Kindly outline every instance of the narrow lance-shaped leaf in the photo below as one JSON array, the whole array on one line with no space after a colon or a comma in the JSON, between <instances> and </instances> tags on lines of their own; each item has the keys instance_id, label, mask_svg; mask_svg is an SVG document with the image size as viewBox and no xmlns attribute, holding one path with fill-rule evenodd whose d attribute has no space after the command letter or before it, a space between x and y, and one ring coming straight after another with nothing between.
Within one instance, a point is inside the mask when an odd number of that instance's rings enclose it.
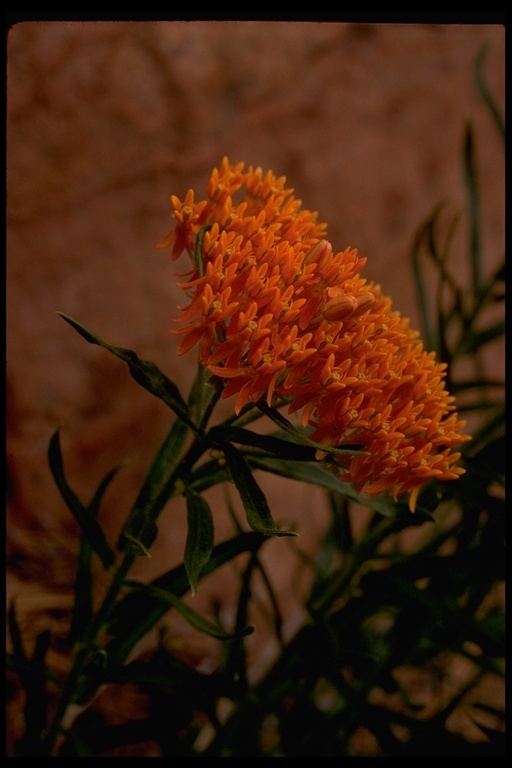
<instances>
[{"instance_id":1,"label":"narrow lance-shaped leaf","mask_svg":"<svg viewBox=\"0 0 512 768\"><path fill-rule=\"evenodd\" d=\"M145 389L160 399L178 415L192 430L196 431L197 429L191 418L188 408L176 385L165 376L152 361L140 360L136 353L131 350L110 345L76 321L63 313L59 312L58 314L68 323L84 338L90 343L99 345L127 363L132 378Z\"/></svg>"},{"instance_id":2,"label":"narrow lance-shaped leaf","mask_svg":"<svg viewBox=\"0 0 512 768\"><path fill-rule=\"evenodd\" d=\"M11 602L8 612L8 625L12 646L12 652L7 652L6 657L6 662L7 668L12 670L19 674L22 683L25 688L30 685L30 679L36 674L40 674L46 679L61 687L62 682L56 674L42 664L36 668L36 664L40 664L36 653L31 659L27 656L23 647L21 633L17 620L14 602Z\"/></svg>"},{"instance_id":3,"label":"narrow lance-shaped leaf","mask_svg":"<svg viewBox=\"0 0 512 768\"><path fill-rule=\"evenodd\" d=\"M160 599L155 592L151 595L132 592L123 597L114 608L108 631L114 637L107 646L108 658L113 663L122 663L138 641L146 635L165 614L168 609L168 602ZM216 545L209 560L202 571L201 578L213 572L245 552L256 552L266 540L262 535L252 531ZM177 567L155 579L152 583L157 589L168 590L178 596L184 595L191 587L183 563Z\"/></svg>"},{"instance_id":4,"label":"narrow lance-shaped leaf","mask_svg":"<svg viewBox=\"0 0 512 768\"><path fill-rule=\"evenodd\" d=\"M14 601L12 601L9 608L8 615L8 625L13 651L13 658L15 662L22 665L26 664L28 660L23 645L21 633L17 619Z\"/></svg>"},{"instance_id":5,"label":"narrow lance-shaped leaf","mask_svg":"<svg viewBox=\"0 0 512 768\"><path fill-rule=\"evenodd\" d=\"M343 482L331 471L318 462L297 464L293 461L264 456L260 457L254 456L249 456L246 461L251 468L264 471L320 487L330 492L354 501L375 511L384 517L395 518L399 516L402 504L384 496L367 496L357 493L353 486ZM415 517L415 523L425 520L425 515L430 521L431 513L423 507L417 506Z\"/></svg>"},{"instance_id":6,"label":"narrow lance-shaped leaf","mask_svg":"<svg viewBox=\"0 0 512 768\"><path fill-rule=\"evenodd\" d=\"M127 585L151 596L154 596L167 603L169 607L175 608L187 621L193 628L216 639L223 640L230 640L236 637L248 635L254 631L252 626L247 627L237 634L228 633L220 627L206 619L191 608L172 592L138 582L128 581Z\"/></svg>"},{"instance_id":7,"label":"narrow lance-shaped leaf","mask_svg":"<svg viewBox=\"0 0 512 768\"><path fill-rule=\"evenodd\" d=\"M170 609L169 600L163 596L168 590L177 597L185 594L191 589L184 565L183 564L163 574L150 583L156 589L151 592L143 591L143 586L124 595L114 607L107 623L107 632L112 638L107 644L105 650L105 666L100 673L84 683L75 702L80 703L88 701L101 683L109 679L110 670L117 665L123 664L138 642L149 633ZM256 552L269 539L254 531L240 534L233 538L216 545L208 562L205 566L201 575L201 579L243 554Z\"/></svg>"},{"instance_id":8,"label":"narrow lance-shaped leaf","mask_svg":"<svg viewBox=\"0 0 512 768\"><path fill-rule=\"evenodd\" d=\"M460 346L456 351L457 355L466 354L473 354L483 346L488 343L493 341L498 338L502 337L505 334L506 328L505 320L501 320L481 331L476 331L465 337L462 341Z\"/></svg>"},{"instance_id":9,"label":"narrow lance-shaped leaf","mask_svg":"<svg viewBox=\"0 0 512 768\"><path fill-rule=\"evenodd\" d=\"M284 536L297 535L296 533L281 530L273 519L267 502L263 492L257 483L241 452L229 443L220 443L226 459L234 482L238 491L244 507L248 523L252 529L266 535Z\"/></svg>"},{"instance_id":10,"label":"narrow lance-shaped leaf","mask_svg":"<svg viewBox=\"0 0 512 768\"><path fill-rule=\"evenodd\" d=\"M91 546L86 537L82 536L77 565L73 608L70 627L67 640L72 644L77 640L88 625L92 616L93 604L93 583L91 567L91 562L93 551ZM114 467L105 477L100 484L87 509L88 514L94 519L97 515L104 495L119 467Z\"/></svg>"},{"instance_id":11,"label":"narrow lance-shaped leaf","mask_svg":"<svg viewBox=\"0 0 512 768\"><path fill-rule=\"evenodd\" d=\"M464 165L465 179L468 195L468 199L470 218L470 249L473 289L473 296L475 301L477 300L481 289L481 264L482 258L480 236L480 206L478 185L474 154L474 142L473 133L471 125L467 125L464 146Z\"/></svg>"},{"instance_id":12,"label":"narrow lance-shaped leaf","mask_svg":"<svg viewBox=\"0 0 512 768\"><path fill-rule=\"evenodd\" d=\"M184 564L191 587L192 595L196 595L198 581L202 571L209 559L213 550L214 534L214 526L210 508L206 501L198 494L188 490L186 494L187 508L187 535L184 556Z\"/></svg>"},{"instance_id":13,"label":"narrow lance-shaped leaf","mask_svg":"<svg viewBox=\"0 0 512 768\"><path fill-rule=\"evenodd\" d=\"M483 70L486 57L490 46L486 43L482 48L478 56L475 65L475 77L477 85L481 95L489 110L494 120L496 126L502 139L505 139L505 130L504 121L496 103L489 90L485 81Z\"/></svg>"},{"instance_id":14,"label":"narrow lance-shaped leaf","mask_svg":"<svg viewBox=\"0 0 512 768\"><path fill-rule=\"evenodd\" d=\"M462 293L453 277L447 269L447 265L452 244L459 221L459 216L457 215L452 218L442 246L437 244L437 234L432 227L430 251L439 273L436 294L436 310L439 346L438 351L441 360L450 362L450 350L448 328L455 320L457 324L461 323L463 327L467 327L469 322L464 311ZM449 289L449 298L447 303L444 298L445 288ZM444 309L446 304L449 309Z\"/></svg>"},{"instance_id":15,"label":"narrow lance-shaped leaf","mask_svg":"<svg viewBox=\"0 0 512 768\"><path fill-rule=\"evenodd\" d=\"M310 439L296 428L293 424L274 408L270 406L262 399L257 404L258 408L285 431L290 434L298 441L314 448L328 454L350 455L352 456L356 453L365 455L367 454L356 447L339 448L322 445Z\"/></svg>"},{"instance_id":16,"label":"narrow lance-shaped leaf","mask_svg":"<svg viewBox=\"0 0 512 768\"><path fill-rule=\"evenodd\" d=\"M244 643L241 639L239 642L232 643L226 650L224 668L228 679L233 680L239 692L246 691L248 687L247 678L247 650ZM255 568L258 568L259 560L256 552L249 559L242 574L240 591L237 602L237 606L235 628L235 632L245 626L247 622L248 610L252 595L252 579Z\"/></svg>"},{"instance_id":17,"label":"narrow lance-shaped leaf","mask_svg":"<svg viewBox=\"0 0 512 768\"><path fill-rule=\"evenodd\" d=\"M411 254L411 263L416 291L416 295L423 329L422 335L429 350L433 350L437 349L437 340L436 333L432 325L430 308L428 299L429 293L426 279L422 265L422 247L428 240L429 233L432 229L441 209L443 205L441 202L435 209L432 214L423 224L418 231L413 244Z\"/></svg>"},{"instance_id":18,"label":"narrow lance-shaped leaf","mask_svg":"<svg viewBox=\"0 0 512 768\"><path fill-rule=\"evenodd\" d=\"M246 460L251 467L320 487L367 506L387 517L393 517L397 516L398 505L390 500L374 497L364 497L357 493L352 486L339 480L334 473L317 463L304 463L298 464L292 461L270 457L250 457Z\"/></svg>"},{"instance_id":19,"label":"narrow lance-shaped leaf","mask_svg":"<svg viewBox=\"0 0 512 768\"><path fill-rule=\"evenodd\" d=\"M64 475L62 457L59 438L59 430L53 436L50 442L48 454L50 467L55 481L68 507L78 522L93 551L97 554L106 570L113 564L115 556L107 541L101 528L89 511L79 500L68 484Z\"/></svg>"},{"instance_id":20,"label":"narrow lance-shaped leaf","mask_svg":"<svg viewBox=\"0 0 512 768\"><path fill-rule=\"evenodd\" d=\"M37 636L29 671L25 678L26 697L25 706L25 740L28 745L36 744L46 723L49 698L46 684L47 680L45 670L45 657L50 645L51 634L49 629L45 629Z\"/></svg>"},{"instance_id":21,"label":"narrow lance-shaped leaf","mask_svg":"<svg viewBox=\"0 0 512 768\"><path fill-rule=\"evenodd\" d=\"M230 426L220 426L212 428L209 432L209 437L215 440L216 437L222 440L254 447L283 458L292 459L298 461L311 461L315 459L315 455L316 449L312 446L297 443L287 439L283 439L274 435L259 434L243 428Z\"/></svg>"}]
</instances>

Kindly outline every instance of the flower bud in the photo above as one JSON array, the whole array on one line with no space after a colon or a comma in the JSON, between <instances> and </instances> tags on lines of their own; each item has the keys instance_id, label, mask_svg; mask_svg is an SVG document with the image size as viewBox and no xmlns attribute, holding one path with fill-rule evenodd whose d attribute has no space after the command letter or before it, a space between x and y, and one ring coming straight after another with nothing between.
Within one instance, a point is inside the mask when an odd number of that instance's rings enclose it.
<instances>
[{"instance_id":1,"label":"flower bud","mask_svg":"<svg viewBox=\"0 0 512 768\"><path fill-rule=\"evenodd\" d=\"M366 311L372 306L375 301L375 295L370 292L360 294L357 298L357 306L355 314L359 315Z\"/></svg>"},{"instance_id":2,"label":"flower bud","mask_svg":"<svg viewBox=\"0 0 512 768\"><path fill-rule=\"evenodd\" d=\"M337 321L348 317L354 313L358 307L358 303L354 295L344 295L335 298L327 302L324 306L322 312L322 316L329 321Z\"/></svg>"},{"instance_id":3,"label":"flower bud","mask_svg":"<svg viewBox=\"0 0 512 768\"><path fill-rule=\"evenodd\" d=\"M321 240L313 246L305 255L304 261L304 265L308 265L312 263L316 263L319 270L321 270L332 256L332 246L330 242L326 240Z\"/></svg>"}]
</instances>

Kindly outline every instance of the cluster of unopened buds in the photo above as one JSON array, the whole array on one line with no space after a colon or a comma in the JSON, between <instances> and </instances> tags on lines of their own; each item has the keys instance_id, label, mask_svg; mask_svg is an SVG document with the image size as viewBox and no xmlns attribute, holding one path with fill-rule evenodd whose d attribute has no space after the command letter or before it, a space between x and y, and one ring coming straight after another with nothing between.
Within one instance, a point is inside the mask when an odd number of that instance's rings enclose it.
<instances>
[{"instance_id":1,"label":"cluster of unopened buds","mask_svg":"<svg viewBox=\"0 0 512 768\"><path fill-rule=\"evenodd\" d=\"M414 510L420 488L430 479L455 480L464 470L456 465L461 455L452 449L469 438L461 433L464 423L458 420L453 399L445 388L445 365L424 349L418 333L410 329L408 320L392 309L391 300L382 294L380 286L359 276L366 261L352 247L336 253L325 236L326 226L317 222L317 214L303 209L283 177L239 164L232 166L225 157L219 168L213 170L204 199L197 202L191 189L182 201L172 195L175 225L161 247L171 247L174 260L186 249L192 260L192 271L181 285L191 299L182 309L175 332L184 335L177 353L182 354L199 344L200 362L214 375L224 380L223 398L236 395L235 412L263 398L268 405L286 402L290 414L298 411L311 439L327 448L357 445L361 450L350 455L332 454L340 467L341 478L370 495L387 491L395 500L399 494L409 493L409 507ZM327 454L318 450L318 460Z\"/></svg>"}]
</instances>

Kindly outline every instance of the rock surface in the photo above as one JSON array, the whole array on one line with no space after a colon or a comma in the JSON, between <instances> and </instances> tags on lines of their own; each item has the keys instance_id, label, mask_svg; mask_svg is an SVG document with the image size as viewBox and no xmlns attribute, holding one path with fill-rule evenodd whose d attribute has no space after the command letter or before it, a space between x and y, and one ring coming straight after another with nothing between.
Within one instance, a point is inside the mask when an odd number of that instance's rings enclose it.
<instances>
[{"instance_id":1,"label":"rock surface","mask_svg":"<svg viewBox=\"0 0 512 768\"><path fill-rule=\"evenodd\" d=\"M353 246L368 258L365 275L380 282L398 309L420 323L408 257L417 228L443 198L451 214L466 204L461 157L465 123L473 123L482 192L485 251L488 269L498 263L504 248L504 168L502 143L474 85L473 67L482 46L487 44L486 81L501 110L504 106L504 28L496 25L441 25L256 22L21 23L10 30L8 41L8 201L7 338L9 529L14 574L32 583L67 586L73 577L69 565L76 548L76 530L53 484L46 461L47 442L60 422L66 472L78 495L86 500L111 466L128 459L108 493L101 519L110 538L116 535L156 447L168 428L170 412L134 384L124 364L83 340L55 314L62 310L111 343L136 350L140 357L154 361L186 393L195 371L194 354L176 358L177 339L168 333L182 298L170 259L154 247L171 227L169 195L183 196L190 186L201 195L211 170L225 155L285 175L306 208L318 210L337 249ZM297 525L304 550L313 547L318 526L316 491L281 483L267 487L276 520ZM164 515L163 533L145 573L159 573L180 562L184 543L184 511L179 504ZM291 601L296 559L283 554L287 545L280 539L268 547L282 571L282 594ZM218 540L230 535L231 526L215 496ZM463 229L454 244L454 258L466 264L467 241Z\"/></svg>"}]
</instances>

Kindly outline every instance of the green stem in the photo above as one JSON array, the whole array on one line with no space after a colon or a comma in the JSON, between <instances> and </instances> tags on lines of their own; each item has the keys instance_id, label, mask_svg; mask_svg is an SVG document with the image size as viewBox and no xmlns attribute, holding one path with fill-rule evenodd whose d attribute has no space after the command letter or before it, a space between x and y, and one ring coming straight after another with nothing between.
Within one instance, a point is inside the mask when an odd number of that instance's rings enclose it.
<instances>
[{"instance_id":1,"label":"green stem","mask_svg":"<svg viewBox=\"0 0 512 768\"><path fill-rule=\"evenodd\" d=\"M89 625L82 641L76 645L75 657L70 671L67 677L52 721L42 741L43 746L42 755L52 756L58 734L62 731L62 722L70 705L74 700L84 665L92 652L96 650L96 640L108 619L108 614L120 591L125 579L137 556L136 551L127 551L115 572L113 578L104 598L101 606Z\"/></svg>"},{"instance_id":2,"label":"green stem","mask_svg":"<svg viewBox=\"0 0 512 768\"><path fill-rule=\"evenodd\" d=\"M64 685L53 719L41 742L42 755L52 756L58 736L63 730L62 724L69 707L76 699L85 666L92 653L98 650L98 640L104 627L108 622L111 610L123 588L127 576L139 554L137 549L130 547L125 552L114 574L100 606L87 628L81 642L76 645L73 663ZM148 512L149 517L155 521L168 500L184 489L187 477L192 467L210 445L207 438L196 435L192 443L178 464L173 470L152 501L151 508ZM203 431L221 392L219 388L207 404L201 418L201 431Z\"/></svg>"},{"instance_id":3,"label":"green stem","mask_svg":"<svg viewBox=\"0 0 512 768\"><path fill-rule=\"evenodd\" d=\"M379 544L391 533L404 525L402 521L394 519L381 518L354 550L347 560L344 568L325 589L320 597L308 607L313 616L323 616L332 604L340 599L349 587L355 575L359 573L362 565L373 557Z\"/></svg>"}]
</instances>

